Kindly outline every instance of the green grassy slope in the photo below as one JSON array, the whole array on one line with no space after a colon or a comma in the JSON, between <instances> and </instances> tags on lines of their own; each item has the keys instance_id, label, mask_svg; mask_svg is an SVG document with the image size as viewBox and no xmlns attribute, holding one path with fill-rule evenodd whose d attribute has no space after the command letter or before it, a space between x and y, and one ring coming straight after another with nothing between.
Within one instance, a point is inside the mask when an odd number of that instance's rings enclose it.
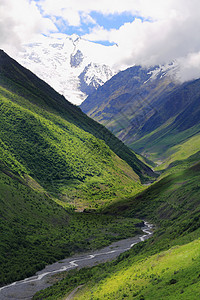
<instances>
[{"instance_id":1,"label":"green grassy slope","mask_svg":"<svg viewBox=\"0 0 200 300\"><path fill-rule=\"evenodd\" d=\"M130 146L140 153L152 160L162 165L160 169L168 166L172 162L179 160L183 160L196 153L199 149L199 139L200 125L198 121L195 125L185 130L181 130L177 129L177 125L173 118L162 126L134 142Z\"/></svg>"},{"instance_id":2,"label":"green grassy slope","mask_svg":"<svg viewBox=\"0 0 200 300\"><path fill-rule=\"evenodd\" d=\"M198 228L200 220L199 218L200 208L200 190L199 186L200 172L200 162L187 169L168 175L149 187L149 188L133 199L131 198L126 201L122 201L117 205L111 205L108 209L110 212L128 216L136 215L142 218L149 218L157 224L161 225L170 220L171 224L176 228L180 227L180 224L184 224L186 222L185 228L180 228L180 231L184 231L191 226ZM175 235L175 229L173 229L174 233Z\"/></svg>"},{"instance_id":3,"label":"green grassy slope","mask_svg":"<svg viewBox=\"0 0 200 300\"><path fill-rule=\"evenodd\" d=\"M25 100L7 92L6 96L1 96L1 114L0 118L1 132L0 131L2 157L9 167L20 174L26 173L30 175L51 193L56 195L61 194L60 198L73 204L72 201L81 198L89 201L84 205L90 205L90 200L94 202L103 199L111 199L127 193L132 192L140 186L137 182L139 178L127 164L116 156L103 141L99 140L70 123L53 114L45 112L41 113L38 108L28 102L26 107L18 103ZM18 104L12 101L12 97L17 98ZM116 181L119 185L114 185ZM127 184L125 188L122 185Z\"/></svg>"},{"instance_id":4,"label":"green grassy slope","mask_svg":"<svg viewBox=\"0 0 200 300\"><path fill-rule=\"evenodd\" d=\"M12 92L12 101L17 102L25 108L30 108L30 104L33 105L31 110L39 109L41 114L45 114L46 112L51 113L55 116L56 114L56 122L63 127L66 127L62 120L64 120L87 132L104 141L109 146L111 150L128 163L136 173L142 180L150 176L154 176L153 172L146 165L136 158L135 154L120 141L110 132L103 126L89 118L77 107L68 102L64 97L60 95L49 86L45 82L41 80L28 70L19 65L19 64L8 56L1 50L0 53L0 76L2 89L3 88L7 90L3 92ZM18 101L18 96L24 97ZM48 114L48 118L52 119ZM53 121L55 121L54 117Z\"/></svg>"},{"instance_id":5,"label":"green grassy slope","mask_svg":"<svg viewBox=\"0 0 200 300\"><path fill-rule=\"evenodd\" d=\"M102 280L99 285L95 287L91 284L81 290L74 298L75 299L124 299L130 300L133 299L169 299L198 299L200 296L200 282L199 278L200 260L200 240L196 240L186 245L174 247L167 251L163 251L146 259L142 259L130 266L126 264L121 264L122 271L118 270L111 276Z\"/></svg>"},{"instance_id":6,"label":"green grassy slope","mask_svg":"<svg viewBox=\"0 0 200 300\"><path fill-rule=\"evenodd\" d=\"M0 194L0 285L32 275L47 264L77 252L109 245L112 241L134 235L137 231L134 224L138 222L131 219L119 218L94 214L74 213L72 208L75 206L82 209L86 207L96 207L125 195L135 193L142 188L139 176L148 178L152 173L151 169L137 159L133 152L121 143L113 135L83 114L80 109L71 104L49 86L9 57L2 50L0 53ZM130 165L111 150L104 140L96 137L94 132L98 132L98 137L108 132L107 136L113 147L117 149L121 147L122 152L127 153L126 160L130 160ZM135 165L136 171L132 170ZM57 204L62 204L65 208Z\"/></svg>"},{"instance_id":7,"label":"green grassy slope","mask_svg":"<svg viewBox=\"0 0 200 300\"><path fill-rule=\"evenodd\" d=\"M194 300L199 298L200 276L200 243L199 239L200 229L200 164L198 163L192 167L178 173L170 175L162 179L137 196L109 207L106 211L115 215L128 216L138 216L138 217L151 220L157 227L152 238L140 244L135 245L130 251L123 254L114 262L96 267L92 269L83 270L74 274L68 274L66 278L59 282L54 286L37 295L34 299L62 299L69 291L74 289L78 284L84 284L83 288L77 293L76 299L143 299L190 299Z\"/></svg>"},{"instance_id":8,"label":"green grassy slope","mask_svg":"<svg viewBox=\"0 0 200 300\"><path fill-rule=\"evenodd\" d=\"M80 109L70 103L57 93L49 86L9 57L1 50L0 55L0 107L1 111L0 122L1 127L0 138L0 149L1 159L15 172L22 176L26 173L33 178L52 195L69 204L81 207L97 207L105 202L134 193L141 189L140 179L144 180L154 175L150 168L137 159L136 155L106 129L82 113Z\"/></svg>"},{"instance_id":9,"label":"green grassy slope","mask_svg":"<svg viewBox=\"0 0 200 300\"><path fill-rule=\"evenodd\" d=\"M45 267L45 265L56 261L77 252L81 252L85 250L94 249L107 245L116 240L134 235L138 230L134 225L140 221L127 218L116 218L113 216L104 216L92 214L88 218L88 214L67 211L53 201L48 195L34 190L27 186L25 181L11 172L5 165L1 163L0 168L0 216L1 220L0 227L0 285L27 277L33 275L36 271Z\"/></svg>"}]
</instances>

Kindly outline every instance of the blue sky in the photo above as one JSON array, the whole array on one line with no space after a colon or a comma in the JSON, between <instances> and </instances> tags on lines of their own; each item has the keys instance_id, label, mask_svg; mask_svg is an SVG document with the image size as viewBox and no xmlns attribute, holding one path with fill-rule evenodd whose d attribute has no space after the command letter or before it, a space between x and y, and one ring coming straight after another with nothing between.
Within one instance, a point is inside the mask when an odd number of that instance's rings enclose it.
<instances>
[{"instance_id":1,"label":"blue sky","mask_svg":"<svg viewBox=\"0 0 200 300\"><path fill-rule=\"evenodd\" d=\"M32 0L37 6L41 13L44 17L49 19L53 22L57 29L59 33L63 33L69 35L76 34L80 36L89 35L94 29L99 28L109 31L114 29L118 31L122 25L129 23L133 23L136 18L141 20L143 22L147 21L151 21L151 16L143 14L136 7L134 10L134 3L130 7L130 0L124 0L124 4L118 8L119 1L101 0L102 1L96 0L95 4L96 3L102 2L102 6L97 7L94 5L90 7L91 3L91 0L84 0L85 6L80 7L74 3L80 3L80 0L71 1L71 0L66 1L60 0L55 1L55 10L51 9L53 8L48 9L48 2L52 8L52 0ZM94 42L98 42L105 45L112 45L116 43L113 41L111 42L104 37L99 40L95 40ZM63 11L70 11L70 16ZM126 5L126 2L129 3L129 6ZM72 19L74 14L74 20ZM116 9L113 8L116 6Z\"/></svg>"},{"instance_id":2,"label":"blue sky","mask_svg":"<svg viewBox=\"0 0 200 300\"><path fill-rule=\"evenodd\" d=\"M94 23L85 23L83 18L81 18L81 24L78 26L70 26L67 21L60 17L57 17L55 23L60 33L64 33L68 35L76 34L82 36L91 32L94 27L99 26L104 29L107 30L115 29L117 30L123 25L126 23L130 23L134 21L135 17L131 14L127 12L126 12L119 14L111 14L105 15L101 13L93 11L90 14L91 18L96 22ZM114 42L110 42L105 40L101 40L97 41L94 42L96 42L107 46L115 44Z\"/></svg>"}]
</instances>

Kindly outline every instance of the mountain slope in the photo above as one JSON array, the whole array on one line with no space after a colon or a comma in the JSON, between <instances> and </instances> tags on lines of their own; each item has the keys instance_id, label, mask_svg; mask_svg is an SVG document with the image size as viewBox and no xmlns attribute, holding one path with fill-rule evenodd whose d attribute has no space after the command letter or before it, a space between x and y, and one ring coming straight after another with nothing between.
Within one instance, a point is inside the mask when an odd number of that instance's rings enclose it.
<instances>
[{"instance_id":1,"label":"mountain slope","mask_svg":"<svg viewBox=\"0 0 200 300\"><path fill-rule=\"evenodd\" d=\"M190 139L198 139L200 127L200 80L195 80L195 81L184 83L171 93L164 98L162 103L155 114L148 120L141 130L140 135L142 138L132 143L132 148L133 148L140 152L148 151L150 154L155 152L155 158L159 158L163 160L167 159L181 148L185 143L189 143ZM193 153L188 149L188 156L194 154L195 152L199 151L199 145L196 144L196 151L193 148Z\"/></svg>"},{"instance_id":2,"label":"mountain slope","mask_svg":"<svg viewBox=\"0 0 200 300\"><path fill-rule=\"evenodd\" d=\"M174 89L176 85L169 75L172 75L176 68L174 65L169 65L168 69L159 67L154 67L146 69L139 66L135 66L121 72L114 76L95 92L86 99L81 105L81 109L91 117L103 124L123 140L130 143L130 141L136 139L134 137L147 120L154 114L157 109L158 104L162 95L168 93Z\"/></svg>"},{"instance_id":3,"label":"mountain slope","mask_svg":"<svg viewBox=\"0 0 200 300\"><path fill-rule=\"evenodd\" d=\"M60 194L60 199L74 205L78 203L82 206L98 205L109 199L114 199L141 189L138 175L143 178L153 175L152 171L135 157L133 153L107 130L90 119L81 112L79 108L71 104L46 84L29 71L25 69L1 51L0 59L1 93L1 153L9 167L20 174L27 174L32 177L51 193L56 195ZM112 152L110 148L125 159L129 165ZM103 141L97 138L105 139Z\"/></svg>"},{"instance_id":4,"label":"mountain slope","mask_svg":"<svg viewBox=\"0 0 200 300\"><path fill-rule=\"evenodd\" d=\"M124 145L105 128L92 120L82 113L80 109L70 103L62 96L55 92L52 88L29 71L21 66L2 51L0 51L0 152L0 230L0 285L30 276L47 264L63 258L73 253L96 248L106 245L115 240L131 236L138 231L134 226L139 221L111 216L103 216L96 214L74 213L73 208L97 207L123 196L133 194L142 189L139 176L148 178L153 172L135 157L133 152ZM120 148L126 160L130 160L132 167L118 156L110 148L103 139L107 139L111 146L117 152ZM136 168L137 174L132 168Z\"/></svg>"},{"instance_id":5,"label":"mountain slope","mask_svg":"<svg viewBox=\"0 0 200 300\"><path fill-rule=\"evenodd\" d=\"M55 90L62 94L73 103L80 104L91 92L95 91L97 87L101 85L113 76L113 72L110 67L99 61L98 56L99 52L105 52L108 56L113 47L108 47L87 41L76 35L68 36L63 36L62 38L50 37L46 37L44 41L40 42L31 43L23 46L22 50L15 57L18 62L29 69L52 86Z\"/></svg>"},{"instance_id":6,"label":"mountain slope","mask_svg":"<svg viewBox=\"0 0 200 300\"><path fill-rule=\"evenodd\" d=\"M200 91L200 80L197 80L180 84L174 82L171 78L171 74L176 71L176 67L172 65L167 70L163 70L157 67L149 69L143 69L140 67L134 67L119 73L111 79L103 86L99 88L96 92L85 100L81 106L84 112L98 121L103 124L113 132L124 142L137 152L155 161L160 161L170 160L169 156L174 153L187 142L199 133L200 107L199 103ZM197 144L196 153L199 149ZM195 154L194 148L192 154Z\"/></svg>"}]
</instances>

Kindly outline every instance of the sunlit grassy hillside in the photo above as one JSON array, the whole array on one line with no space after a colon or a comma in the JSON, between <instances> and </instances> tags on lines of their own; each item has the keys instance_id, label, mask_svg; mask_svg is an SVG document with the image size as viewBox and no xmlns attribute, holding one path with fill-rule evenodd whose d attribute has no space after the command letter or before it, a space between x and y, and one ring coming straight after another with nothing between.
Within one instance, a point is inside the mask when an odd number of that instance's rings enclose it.
<instances>
[{"instance_id":1,"label":"sunlit grassy hillside","mask_svg":"<svg viewBox=\"0 0 200 300\"><path fill-rule=\"evenodd\" d=\"M159 252L159 253L148 258L144 258L130 266L131 258L129 261L129 267L125 261L120 264L121 269L115 271L115 273L105 279L102 279L99 284L94 285L94 281L90 283L79 292L77 294L73 299L82 299L86 300L91 299L97 300L104 299L136 299L140 300L145 299L164 299L168 300L183 299L198 299L200 296L200 280L199 276L200 264L200 241L199 239L182 246L176 246L166 251Z\"/></svg>"},{"instance_id":2,"label":"sunlit grassy hillside","mask_svg":"<svg viewBox=\"0 0 200 300\"><path fill-rule=\"evenodd\" d=\"M188 169L168 176L155 183L136 197L121 201L107 208L105 212L123 216L137 216L144 219L151 220L156 226L155 232L152 238L142 243L136 245L129 251L123 254L114 262L104 265L70 274L70 273L61 281L54 286L38 294L34 299L64 299L68 293L80 284L84 285L79 291L74 299L93 299L97 300L106 299L158 299L189 299L194 300L198 299L200 289L200 244L199 240L200 228L200 188L199 184L200 176L200 165L199 163Z\"/></svg>"}]
</instances>

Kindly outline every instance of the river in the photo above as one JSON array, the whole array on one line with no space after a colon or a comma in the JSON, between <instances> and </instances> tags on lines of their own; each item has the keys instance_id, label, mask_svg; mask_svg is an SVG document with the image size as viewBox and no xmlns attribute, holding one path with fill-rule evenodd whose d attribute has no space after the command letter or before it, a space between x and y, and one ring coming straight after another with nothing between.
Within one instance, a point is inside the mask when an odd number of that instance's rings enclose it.
<instances>
[{"instance_id":1,"label":"river","mask_svg":"<svg viewBox=\"0 0 200 300\"><path fill-rule=\"evenodd\" d=\"M47 266L42 270L38 272L33 276L20 281L14 282L6 286L0 287L0 299L3 300L30 300L36 292L45 288L53 284L49 282L52 275L68 270L76 268L91 267L98 264L105 262L110 261L114 259L122 253L128 250L136 244L148 238L153 234L152 225L147 222L144 222L144 227L141 228L144 234L135 236L136 237L126 239L113 243L109 246L98 250L92 251L79 255L77 254L71 257L62 260Z\"/></svg>"}]
</instances>

